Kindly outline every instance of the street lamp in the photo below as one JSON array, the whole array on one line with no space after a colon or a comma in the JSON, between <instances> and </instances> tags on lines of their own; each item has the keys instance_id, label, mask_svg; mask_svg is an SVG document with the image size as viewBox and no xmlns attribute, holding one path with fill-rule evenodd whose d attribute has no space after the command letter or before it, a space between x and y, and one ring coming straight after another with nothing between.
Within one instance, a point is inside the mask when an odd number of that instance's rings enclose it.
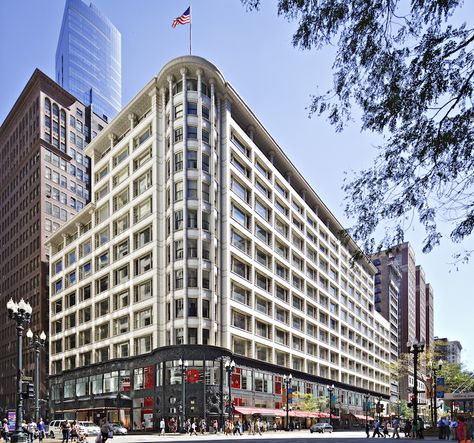
<instances>
[{"instance_id":1,"label":"street lamp","mask_svg":"<svg viewBox=\"0 0 474 443\"><path fill-rule=\"evenodd\" d=\"M332 396L335 388L333 383L331 386L327 385L327 389L329 394L329 425L332 425Z\"/></svg>"},{"instance_id":2,"label":"street lamp","mask_svg":"<svg viewBox=\"0 0 474 443\"><path fill-rule=\"evenodd\" d=\"M414 383L412 396L413 416L413 421L416 426L418 423L418 379L417 381L418 373L418 355L424 351L425 342L419 342L416 340L411 344L407 342L408 352L413 354L413 359L414 373L413 371L414 379Z\"/></svg>"},{"instance_id":3,"label":"street lamp","mask_svg":"<svg viewBox=\"0 0 474 443\"><path fill-rule=\"evenodd\" d=\"M289 396L290 392L289 391L291 384L292 378L292 374L287 375L284 375L283 378L285 384L286 394L286 425L285 430L289 432Z\"/></svg>"},{"instance_id":4,"label":"street lamp","mask_svg":"<svg viewBox=\"0 0 474 443\"><path fill-rule=\"evenodd\" d=\"M182 393L181 404L181 432L184 433L185 431L185 419L186 421L185 414L185 398L186 392L185 394L186 387L185 374L187 370L188 365L187 361L183 361L181 358L178 363L179 368L181 372L181 384L182 390L181 395Z\"/></svg>"},{"instance_id":5,"label":"street lamp","mask_svg":"<svg viewBox=\"0 0 474 443\"><path fill-rule=\"evenodd\" d=\"M40 379L40 352L41 348L45 346L46 336L45 332L43 330L39 335L35 334L29 329L26 334L29 343L33 348L35 352L35 376L34 380L35 398L35 421L38 422L40 417L39 416L39 401Z\"/></svg>"},{"instance_id":6,"label":"street lamp","mask_svg":"<svg viewBox=\"0 0 474 443\"><path fill-rule=\"evenodd\" d=\"M368 428L368 417L369 401L370 395L371 394L368 393L364 394L365 406L365 419L366 431Z\"/></svg>"},{"instance_id":7,"label":"street lamp","mask_svg":"<svg viewBox=\"0 0 474 443\"><path fill-rule=\"evenodd\" d=\"M30 304L25 302L22 298L18 304L11 299L7 302L8 318L15 320L17 325L17 336L18 340L17 345L17 366L16 389L17 393L16 412L16 428L12 436L12 443L22 443L27 441L27 437L22 428L23 416L22 378L23 374L22 348L23 342L22 344L24 325L28 324L31 320L32 308Z\"/></svg>"},{"instance_id":8,"label":"street lamp","mask_svg":"<svg viewBox=\"0 0 474 443\"><path fill-rule=\"evenodd\" d=\"M437 371L442 369L443 360L438 360L437 365L433 364L432 367L433 378L432 383L431 396L430 401L431 399L431 410L432 428L434 429L437 423L437 407L436 403L437 395Z\"/></svg>"},{"instance_id":9,"label":"street lamp","mask_svg":"<svg viewBox=\"0 0 474 443\"><path fill-rule=\"evenodd\" d=\"M231 383L231 377L236 365L234 360L227 360L225 364L225 369L227 374L228 388L228 396L229 410L228 408L229 420L231 420L232 422L233 416L233 406L232 402Z\"/></svg>"}]
</instances>

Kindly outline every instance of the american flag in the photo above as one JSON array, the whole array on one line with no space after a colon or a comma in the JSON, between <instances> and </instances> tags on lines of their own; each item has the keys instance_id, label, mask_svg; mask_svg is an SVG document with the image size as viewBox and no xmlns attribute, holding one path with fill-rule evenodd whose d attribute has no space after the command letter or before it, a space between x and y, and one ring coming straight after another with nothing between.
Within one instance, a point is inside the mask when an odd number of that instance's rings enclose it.
<instances>
[{"instance_id":1,"label":"american flag","mask_svg":"<svg viewBox=\"0 0 474 443\"><path fill-rule=\"evenodd\" d=\"M178 24L182 24L183 25L191 22L190 13L190 7L188 7L184 13L180 16L174 19L172 23L172 27L175 28Z\"/></svg>"}]
</instances>

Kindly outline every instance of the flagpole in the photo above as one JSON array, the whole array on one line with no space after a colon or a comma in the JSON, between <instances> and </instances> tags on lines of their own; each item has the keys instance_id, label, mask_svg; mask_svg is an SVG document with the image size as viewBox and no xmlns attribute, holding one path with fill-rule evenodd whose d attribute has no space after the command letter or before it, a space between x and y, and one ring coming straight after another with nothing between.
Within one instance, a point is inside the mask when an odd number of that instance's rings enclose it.
<instances>
[{"instance_id":1,"label":"flagpole","mask_svg":"<svg viewBox=\"0 0 474 443\"><path fill-rule=\"evenodd\" d=\"M189 30L190 28L190 34L189 39L190 37L189 45L190 55L192 55L192 19L191 8L191 4L190 7L190 25Z\"/></svg>"}]
</instances>

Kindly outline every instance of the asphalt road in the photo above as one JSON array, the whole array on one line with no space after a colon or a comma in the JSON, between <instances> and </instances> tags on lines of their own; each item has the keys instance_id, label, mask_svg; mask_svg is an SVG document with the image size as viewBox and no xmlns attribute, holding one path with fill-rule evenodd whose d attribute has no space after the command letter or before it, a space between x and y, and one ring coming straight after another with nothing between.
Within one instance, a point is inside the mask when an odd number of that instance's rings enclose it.
<instances>
[{"instance_id":1,"label":"asphalt road","mask_svg":"<svg viewBox=\"0 0 474 443\"><path fill-rule=\"evenodd\" d=\"M246 435L240 436L228 436L221 434L209 434L194 436L175 434L167 434L163 436L156 434L149 434L137 435L133 434L125 436L116 436L107 442L112 443L153 443L161 441L190 441L233 440L245 443L257 440L261 443L268 443L280 440L297 440L297 443L314 443L316 439L322 443L337 443L335 442L350 440L350 443L367 443L367 439L364 432L360 431L348 431L320 434L311 434L307 431L281 432L283 431L274 432L270 431L261 435L251 436ZM43 443L56 443L61 442L61 439L46 439ZM438 438L426 438L423 442L433 442L438 441ZM89 436L87 443L94 443L95 439ZM402 440L411 441L414 440L401 437Z\"/></svg>"}]
</instances>

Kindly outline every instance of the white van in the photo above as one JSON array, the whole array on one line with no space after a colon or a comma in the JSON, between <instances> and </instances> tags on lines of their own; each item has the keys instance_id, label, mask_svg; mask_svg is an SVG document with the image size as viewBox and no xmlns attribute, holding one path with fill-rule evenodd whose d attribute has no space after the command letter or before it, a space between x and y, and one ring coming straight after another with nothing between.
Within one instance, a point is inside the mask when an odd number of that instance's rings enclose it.
<instances>
[{"instance_id":1,"label":"white van","mask_svg":"<svg viewBox=\"0 0 474 443\"><path fill-rule=\"evenodd\" d=\"M52 439L57 438L62 438L62 434L61 423L65 420L54 420L49 423L48 431L47 435Z\"/></svg>"}]
</instances>

